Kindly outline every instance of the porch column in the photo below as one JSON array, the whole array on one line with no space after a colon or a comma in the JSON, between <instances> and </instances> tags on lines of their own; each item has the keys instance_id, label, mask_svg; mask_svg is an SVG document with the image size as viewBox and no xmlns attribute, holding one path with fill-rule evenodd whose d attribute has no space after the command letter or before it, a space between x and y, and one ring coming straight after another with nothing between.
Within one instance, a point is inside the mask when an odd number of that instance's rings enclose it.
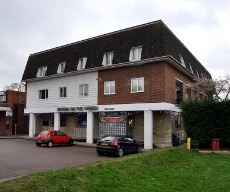
<instances>
[{"instance_id":1,"label":"porch column","mask_svg":"<svg viewBox=\"0 0 230 192\"><path fill-rule=\"evenodd\" d=\"M92 144L93 142L93 135L94 119L94 113L92 112L87 112L87 126L86 139L86 143Z\"/></svg>"},{"instance_id":2,"label":"porch column","mask_svg":"<svg viewBox=\"0 0 230 192\"><path fill-rule=\"evenodd\" d=\"M60 113L59 112L55 112L54 115L54 130L60 130Z\"/></svg>"},{"instance_id":3,"label":"porch column","mask_svg":"<svg viewBox=\"0 0 230 192\"><path fill-rule=\"evenodd\" d=\"M153 149L153 114L151 110L145 110L144 113L144 149Z\"/></svg>"},{"instance_id":4,"label":"porch column","mask_svg":"<svg viewBox=\"0 0 230 192\"><path fill-rule=\"evenodd\" d=\"M35 114L31 112L30 114L29 123L29 137L34 137L35 131L36 119L36 115Z\"/></svg>"}]
</instances>

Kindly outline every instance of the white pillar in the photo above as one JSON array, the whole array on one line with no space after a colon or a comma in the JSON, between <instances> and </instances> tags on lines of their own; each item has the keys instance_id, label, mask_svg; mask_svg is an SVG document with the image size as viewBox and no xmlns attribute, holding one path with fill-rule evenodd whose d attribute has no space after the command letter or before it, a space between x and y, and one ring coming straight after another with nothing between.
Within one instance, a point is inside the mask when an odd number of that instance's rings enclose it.
<instances>
[{"instance_id":1,"label":"white pillar","mask_svg":"<svg viewBox=\"0 0 230 192\"><path fill-rule=\"evenodd\" d=\"M35 131L36 119L36 115L35 114L31 112L30 114L29 123L29 137L34 137Z\"/></svg>"},{"instance_id":2,"label":"white pillar","mask_svg":"<svg viewBox=\"0 0 230 192\"><path fill-rule=\"evenodd\" d=\"M60 130L60 113L59 112L55 112L54 115L54 130Z\"/></svg>"},{"instance_id":3,"label":"white pillar","mask_svg":"<svg viewBox=\"0 0 230 192\"><path fill-rule=\"evenodd\" d=\"M151 110L145 110L144 113L144 149L153 149L153 114Z\"/></svg>"},{"instance_id":4,"label":"white pillar","mask_svg":"<svg viewBox=\"0 0 230 192\"><path fill-rule=\"evenodd\" d=\"M87 128L86 139L86 143L92 144L93 142L93 135L94 119L94 113L92 112L87 112Z\"/></svg>"}]
</instances>

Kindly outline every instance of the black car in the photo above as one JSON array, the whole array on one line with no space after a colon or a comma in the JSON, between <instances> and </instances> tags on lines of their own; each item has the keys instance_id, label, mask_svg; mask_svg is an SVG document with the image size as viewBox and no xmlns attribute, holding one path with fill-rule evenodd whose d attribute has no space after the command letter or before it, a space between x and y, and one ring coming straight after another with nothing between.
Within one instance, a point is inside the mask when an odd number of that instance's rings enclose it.
<instances>
[{"instance_id":1,"label":"black car","mask_svg":"<svg viewBox=\"0 0 230 192\"><path fill-rule=\"evenodd\" d=\"M133 153L140 153L142 149L142 145L131 138L126 136L115 136L111 135L109 136L105 136L97 141L96 148L97 153L100 155L107 154L112 154L116 156L122 157L124 154Z\"/></svg>"}]
</instances>

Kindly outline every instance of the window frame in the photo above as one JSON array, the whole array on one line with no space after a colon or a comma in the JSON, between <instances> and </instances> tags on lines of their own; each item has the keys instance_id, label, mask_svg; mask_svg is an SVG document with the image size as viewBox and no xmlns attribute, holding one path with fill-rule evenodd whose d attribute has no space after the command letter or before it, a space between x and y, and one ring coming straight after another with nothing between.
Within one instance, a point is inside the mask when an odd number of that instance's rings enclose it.
<instances>
[{"instance_id":1,"label":"window frame","mask_svg":"<svg viewBox=\"0 0 230 192\"><path fill-rule=\"evenodd\" d=\"M141 77L137 78L131 78L131 93L139 93L144 92L144 77ZM143 81L143 90L140 90L139 88L141 85L140 86L138 82L141 80ZM136 91L132 91L135 90L134 88L133 90L133 87L134 81L137 81L136 84Z\"/></svg>"},{"instance_id":2,"label":"window frame","mask_svg":"<svg viewBox=\"0 0 230 192\"><path fill-rule=\"evenodd\" d=\"M80 71L85 70L86 63L87 61L87 57L83 57L79 59L77 67L77 71Z\"/></svg>"},{"instance_id":3,"label":"window frame","mask_svg":"<svg viewBox=\"0 0 230 192\"><path fill-rule=\"evenodd\" d=\"M6 95L0 95L0 102L5 102L6 100Z\"/></svg>"},{"instance_id":4,"label":"window frame","mask_svg":"<svg viewBox=\"0 0 230 192\"><path fill-rule=\"evenodd\" d=\"M108 95L115 94L115 81L105 81L104 84L104 95ZM107 93L106 90L106 84L108 84L109 91ZM114 86L114 92L111 92L111 86ZM114 85L110 85L113 83L114 83Z\"/></svg>"},{"instance_id":5,"label":"window frame","mask_svg":"<svg viewBox=\"0 0 230 192\"><path fill-rule=\"evenodd\" d=\"M59 97L62 98L66 98L67 96L67 87L59 87Z\"/></svg>"},{"instance_id":6,"label":"window frame","mask_svg":"<svg viewBox=\"0 0 230 192\"><path fill-rule=\"evenodd\" d=\"M183 56L179 54L180 62L181 65L186 68L186 66Z\"/></svg>"},{"instance_id":7,"label":"window frame","mask_svg":"<svg viewBox=\"0 0 230 192\"><path fill-rule=\"evenodd\" d=\"M65 69L66 63L67 62L63 62L59 63L59 64L57 72L59 74L63 74Z\"/></svg>"},{"instance_id":8,"label":"window frame","mask_svg":"<svg viewBox=\"0 0 230 192\"><path fill-rule=\"evenodd\" d=\"M81 97L85 97L89 96L89 84L80 84L79 87L79 96Z\"/></svg>"},{"instance_id":9,"label":"window frame","mask_svg":"<svg viewBox=\"0 0 230 192\"><path fill-rule=\"evenodd\" d=\"M104 53L102 65L105 66L112 65L113 58L114 52L113 51L111 52Z\"/></svg>"},{"instance_id":10,"label":"window frame","mask_svg":"<svg viewBox=\"0 0 230 192\"><path fill-rule=\"evenodd\" d=\"M43 90L39 90L39 99L42 100L48 99L48 89L41 89ZM44 98L43 99L43 94L44 94ZM42 93L43 91L44 93Z\"/></svg>"},{"instance_id":11,"label":"window frame","mask_svg":"<svg viewBox=\"0 0 230 192\"><path fill-rule=\"evenodd\" d=\"M140 61L141 60L142 46L138 46L136 47L132 47L130 50L129 61Z\"/></svg>"},{"instance_id":12,"label":"window frame","mask_svg":"<svg viewBox=\"0 0 230 192\"><path fill-rule=\"evenodd\" d=\"M48 67L46 66L41 66L43 67L39 67L37 73L36 77L42 77L46 76L46 72Z\"/></svg>"}]
</instances>

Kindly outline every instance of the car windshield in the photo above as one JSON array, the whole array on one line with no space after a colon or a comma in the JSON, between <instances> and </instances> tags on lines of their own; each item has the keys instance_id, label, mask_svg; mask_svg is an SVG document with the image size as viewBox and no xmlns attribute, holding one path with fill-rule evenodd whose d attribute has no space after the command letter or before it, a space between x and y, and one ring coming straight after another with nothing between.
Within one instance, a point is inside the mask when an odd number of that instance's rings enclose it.
<instances>
[{"instance_id":1,"label":"car windshield","mask_svg":"<svg viewBox=\"0 0 230 192\"><path fill-rule=\"evenodd\" d=\"M103 138L99 141L111 141L111 142L116 140L116 137L114 136L108 136Z\"/></svg>"},{"instance_id":2,"label":"car windshield","mask_svg":"<svg viewBox=\"0 0 230 192\"><path fill-rule=\"evenodd\" d=\"M49 131L43 131L39 134L44 135L49 135Z\"/></svg>"}]
</instances>

